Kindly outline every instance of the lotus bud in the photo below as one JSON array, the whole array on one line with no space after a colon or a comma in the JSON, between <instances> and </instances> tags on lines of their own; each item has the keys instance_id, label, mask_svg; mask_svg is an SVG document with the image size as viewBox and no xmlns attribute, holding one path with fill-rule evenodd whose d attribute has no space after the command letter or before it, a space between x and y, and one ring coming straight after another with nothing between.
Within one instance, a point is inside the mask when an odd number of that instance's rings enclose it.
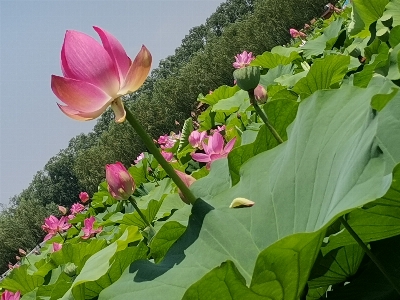
<instances>
[{"instance_id":1,"label":"lotus bud","mask_svg":"<svg viewBox=\"0 0 400 300\"><path fill-rule=\"evenodd\" d=\"M197 180L195 178L190 175L187 174L183 172L176 170L175 171L176 173L188 188L189 187ZM178 193L183 202L187 203L185 204L190 204L190 202L186 199L181 191L182 190L178 190Z\"/></svg>"},{"instance_id":2,"label":"lotus bud","mask_svg":"<svg viewBox=\"0 0 400 300\"><path fill-rule=\"evenodd\" d=\"M19 247L19 251L18 249L20 255L22 256L26 256L27 252L26 254L26 251L20 248Z\"/></svg>"},{"instance_id":3,"label":"lotus bud","mask_svg":"<svg viewBox=\"0 0 400 300\"><path fill-rule=\"evenodd\" d=\"M248 199L244 198L235 198L230 205L229 208L238 208L251 207L256 203Z\"/></svg>"},{"instance_id":4,"label":"lotus bud","mask_svg":"<svg viewBox=\"0 0 400 300\"><path fill-rule=\"evenodd\" d=\"M21 257L19 256L17 256L15 257L17 261L20 261L21 259Z\"/></svg>"},{"instance_id":5,"label":"lotus bud","mask_svg":"<svg viewBox=\"0 0 400 300\"><path fill-rule=\"evenodd\" d=\"M75 264L70 262L66 264L64 269L64 273L65 273L70 277L72 277L76 275L76 272L77 268Z\"/></svg>"},{"instance_id":6,"label":"lotus bud","mask_svg":"<svg viewBox=\"0 0 400 300\"><path fill-rule=\"evenodd\" d=\"M58 210L62 213L61 214L65 216L67 213L67 208L63 206L58 206Z\"/></svg>"},{"instance_id":7,"label":"lotus bud","mask_svg":"<svg viewBox=\"0 0 400 300\"><path fill-rule=\"evenodd\" d=\"M90 199L88 193L86 192L81 192L79 195L79 197L82 203L85 203Z\"/></svg>"},{"instance_id":8,"label":"lotus bud","mask_svg":"<svg viewBox=\"0 0 400 300\"><path fill-rule=\"evenodd\" d=\"M256 101L260 103L261 104L265 103L267 101L268 97L266 89L261 85L258 85L254 90L254 94Z\"/></svg>"},{"instance_id":9,"label":"lotus bud","mask_svg":"<svg viewBox=\"0 0 400 300\"><path fill-rule=\"evenodd\" d=\"M133 178L121 162L118 162L114 164L110 164L106 165L106 180L108 184L108 189L110 193L115 199L120 200L125 200L129 198L133 193L135 189L135 184Z\"/></svg>"},{"instance_id":10,"label":"lotus bud","mask_svg":"<svg viewBox=\"0 0 400 300\"><path fill-rule=\"evenodd\" d=\"M248 91L256 88L259 83L260 79L260 68L256 66L248 66L244 68L236 69L233 73L233 75L236 81L236 84L243 90Z\"/></svg>"}]
</instances>

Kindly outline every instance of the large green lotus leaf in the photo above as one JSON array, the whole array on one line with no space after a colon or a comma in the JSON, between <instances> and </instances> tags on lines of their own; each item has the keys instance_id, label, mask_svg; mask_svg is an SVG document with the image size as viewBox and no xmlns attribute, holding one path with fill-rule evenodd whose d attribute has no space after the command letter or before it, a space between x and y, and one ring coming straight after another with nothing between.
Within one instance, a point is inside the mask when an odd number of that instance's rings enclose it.
<instances>
[{"instance_id":1,"label":"large green lotus leaf","mask_svg":"<svg viewBox=\"0 0 400 300\"><path fill-rule=\"evenodd\" d=\"M399 294L389 282L388 280L373 262L369 261L356 275L356 277L352 278L348 284L334 287L333 291L328 293L328 299L337 300L352 300L356 299L369 300L390 300L399 299ZM371 250L372 252L384 268L388 275L390 276L393 283L397 285L397 290L400 291L400 253L398 249L400 248L400 236L371 243Z\"/></svg>"},{"instance_id":2,"label":"large green lotus leaf","mask_svg":"<svg viewBox=\"0 0 400 300\"><path fill-rule=\"evenodd\" d=\"M157 299L180 299L188 288L226 261L232 261L237 270L253 291L257 288L257 294L282 299L283 290L292 296L284 300L297 299L305 284L318 250L315 240L321 241L326 228L339 216L383 196L390 186L391 174L386 172L386 155L396 156L378 149L376 139L380 139L377 133L378 119L370 107L371 96L377 91L374 87L364 89L345 85L337 90L318 91L300 104L297 116L288 133L288 141L268 151L263 152L248 160L241 168L239 183L229 189L220 176L227 173L223 170L224 160L217 161L211 165L211 171L208 176L194 183L191 188L196 196L201 196L207 203L199 198L193 207L186 232L171 248L161 263L155 264L146 260L134 262L122 275L120 279L100 293L99 299L130 299L134 298ZM227 208L235 197L243 197L256 202L252 208L234 209ZM297 263L304 262L300 272L290 277L290 282L285 281L289 264L293 264L293 254L299 253ZM262 283L262 273L275 278L274 288ZM296 248L305 249L308 242L314 246L303 253ZM387 125L386 132L391 133L399 129ZM212 173L214 167L221 169ZM380 149L385 149L381 140ZM381 112L387 111L388 105ZM399 110L393 114L400 114Z\"/></svg>"},{"instance_id":3,"label":"large green lotus leaf","mask_svg":"<svg viewBox=\"0 0 400 300\"><path fill-rule=\"evenodd\" d=\"M270 85L276 83L273 81L278 78L285 75L289 76L293 76L292 73L293 75L294 66L291 64L285 66L281 65L280 65L272 69L268 70L267 74L263 75L260 76L260 84L264 86L266 88Z\"/></svg>"},{"instance_id":4,"label":"large green lotus leaf","mask_svg":"<svg viewBox=\"0 0 400 300\"><path fill-rule=\"evenodd\" d=\"M232 97L235 93L239 91L241 89L237 86L231 87L225 85L218 88L211 93L202 98L199 98L198 100L207 104L212 105L216 104L219 100L226 99Z\"/></svg>"},{"instance_id":5,"label":"large green lotus leaf","mask_svg":"<svg viewBox=\"0 0 400 300\"><path fill-rule=\"evenodd\" d=\"M400 25L400 0L390 0L388 4L386 5L385 10L383 14L383 16L390 16L393 18L393 22L392 26L395 27L399 25Z\"/></svg>"},{"instance_id":6,"label":"large green lotus leaf","mask_svg":"<svg viewBox=\"0 0 400 300\"><path fill-rule=\"evenodd\" d=\"M388 4L389 0L353 0L353 12L356 17L354 21L353 29L351 31L352 36L361 32L362 37L366 36L368 33L369 26L376 21L383 15L385 7Z\"/></svg>"},{"instance_id":7,"label":"large green lotus leaf","mask_svg":"<svg viewBox=\"0 0 400 300\"><path fill-rule=\"evenodd\" d=\"M23 294L29 293L39 286L41 286L44 282L44 277L36 275L28 275L27 273L28 265L23 265L13 270L10 275L9 275L0 283L0 287L7 290L15 292L19 291Z\"/></svg>"},{"instance_id":8,"label":"large green lotus leaf","mask_svg":"<svg viewBox=\"0 0 400 300\"><path fill-rule=\"evenodd\" d=\"M386 43L382 43L381 45L380 43L378 50L378 54L373 55L373 56L369 64L364 66L364 67L362 71L355 74L353 84L360 87L367 87L370 81L371 80L376 69L386 66L389 58L389 48Z\"/></svg>"},{"instance_id":9,"label":"large green lotus leaf","mask_svg":"<svg viewBox=\"0 0 400 300\"><path fill-rule=\"evenodd\" d=\"M233 96L228 98L219 100L216 104L213 105L212 110L212 111L219 112L223 112L229 114L230 114L237 111L244 103L247 99L248 105L246 106L249 106L249 96L247 92L243 90L239 90L241 91L236 92Z\"/></svg>"},{"instance_id":10,"label":"large green lotus leaf","mask_svg":"<svg viewBox=\"0 0 400 300\"><path fill-rule=\"evenodd\" d=\"M347 216L348 223L364 242L368 242L388 238L400 234L400 165L397 165L394 170L392 183L390 188L382 198L371 203L369 208L365 209L360 208L353 211ZM349 234L347 230L343 230L337 234L330 236L328 244L322 248L323 253L327 253L333 249L346 245L350 245L356 243L353 237Z\"/></svg>"},{"instance_id":11,"label":"large green lotus leaf","mask_svg":"<svg viewBox=\"0 0 400 300\"><path fill-rule=\"evenodd\" d=\"M130 226L118 240L102 250L91 256L84 266L79 274L75 279L72 286L62 299L84 299L87 297L91 299L96 296L104 287L108 286L118 279L127 266L136 259L141 259L146 257L146 247L141 244L131 249L127 248L129 243L137 241L142 237L136 226Z\"/></svg>"},{"instance_id":12,"label":"large green lotus leaf","mask_svg":"<svg viewBox=\"0 0 400 300\"><path fill-rule=\"evenodd\" d=\"M400 79L400 44L397 45L397 46L393 48L390 54L389 59L389 68L387 76L388 79L392 80L396 80Z\"/></svg>"},{"instance_id":13,"label":"large green lotus leaf","mask_svg":"<svg viewBox=\"0 0 400 300\"><path fill-rule=\"evenodd\" d=\"M306 42L306 44L302 48L304 52L305 58L309 58L312 56L317 56L321 54L326 50L328 42L333 45L337 38L342 27L343 21L342 17L334 21L326 28L324 30L322 35L312 40Z\"/></svg>"},{"instance_id":14,"label":"large green lotus leaf","mask_svg":"<svg viewBox=\"0 0 400 300\"><path fill-rule=\"evenodd\" d=\"M330 86L341 81L347 72L350 61L350 57L342 55L331 55L325 57L321 59L316 59L311 67L310 71L307 73L306 77L302 78L294 85L293 90L304 98L310 95L317 90L326 89L330 88Z\"/></svg>"},{"instance_id":15,"label":"large green lotus leaf","mask_svg":"<svg viewBox=\"0 0 400 300\"><path fill-rule=\"evenodd\" d=\"M355 275L359 267L364 256L364 251L358 244L354 244L335 249L327 254L318 261L314 267L311 275L311 279L308 283L308 287L312 289L329 286L338 283L348 281L349 278Z\"/></svg>"},{"instance_id":16,"label":"large green lotus leaf","mask_svg":"<svg viewBox=\"0 0 400 300\"><path fill-rule=\"evenodd\" d=\"M251 65L256 66L260 66L263 68L271 69L276 67L280 65L285 65L289 64L293 61L301 58L297 51L293 51L287 56L277 53L272 53L268 51L267 51L262 54L263 55L258 55L255 60L251 61Z\"/></svg>"}]
</instances>

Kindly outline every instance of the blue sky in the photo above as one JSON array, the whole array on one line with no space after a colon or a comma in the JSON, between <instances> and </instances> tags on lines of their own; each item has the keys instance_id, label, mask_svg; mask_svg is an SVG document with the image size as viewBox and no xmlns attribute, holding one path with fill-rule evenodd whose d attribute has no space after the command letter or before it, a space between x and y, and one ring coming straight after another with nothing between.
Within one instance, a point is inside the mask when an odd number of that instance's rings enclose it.
<instances>
[{"instance_id":1,"label":"blue sky","mask_svg":"<svg viewBox=\"0 0 400 300\"><path fill-rule=\"evenodd\" d=\"M223 1L217 0L185 0L181 1L163 0L129 1L109 0L105 1L93 0L48 0L36 1L0 0L0 159L0 203L8 204L9 198L27 188L35 173L43 168L47 161L68 145L68 141L74 136L91 131L97 121L83 122L74 121L63 115L55 104L57 100L50 88L50 74L61 75L60 62L60 51L66 29L72 29L84 32L99 40L92 26L96 25L112 33L123 44L130 58L135 56L143 43L153 55L153 67L157 67L160 59L172 54L192 27L202 24Z\"/></svg>"}]
</instances>

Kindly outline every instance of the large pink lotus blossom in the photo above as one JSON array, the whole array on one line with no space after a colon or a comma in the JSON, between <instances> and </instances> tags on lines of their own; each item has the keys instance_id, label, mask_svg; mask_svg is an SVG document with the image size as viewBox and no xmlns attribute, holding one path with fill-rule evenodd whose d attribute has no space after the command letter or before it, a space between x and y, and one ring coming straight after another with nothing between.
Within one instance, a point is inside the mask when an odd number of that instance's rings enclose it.
<instances>
[{"instance_id":1,"label":"large pink lotus blossom","mask_svg":"<svg viewBox=\"0 0 400 300\"><path fill-rule=\"evenodd\" d=\"M208 139L207 131L204 131L200 132L197 130L193 131L192 131L188 138L189 143L192 147L197 148L201 150L203 149L202 143L207 137Z\"/></svg>"},{"instance_id":2,"label":"large pink lotus blossom","mask_svg":"<svg viewBox=\"0 0 400 300\"><path fill-rule=\"evenodd\" d=\"M59 219L58 220L55 216L51 215L50 217L45 219L45 224L41 226L43 230L48 233L45 237L44 240L45 242L54 236L59 232L60 233L70 228L71 226L72 225L68 223L68 217L64 216Z\"/></svg>"},{"instance_id":3,"label":"large pink lotus blossom","mask_svg":"<svg viewBox=\"0 0 400 300\"><path fill-rule=\"evenodd\" d=\"M215 132L213 135L208 138L208 144L202 143L203 147L205 153L192 153L191 155L194 160L207 163L206 166L209 170L211 162L226 157L233 148L236 141L236 137L231 140L224 146L224 140L222 136L219 132Z\"/></svg>"},{"instance_id":4,"label":"large pink lotus blossom","mask_svg":"<svg viewBox=\"0 0 400 300\"><path fill-rule=\"evenodd\" d=\"M236 61L233 63L233 67L237 69L247 67L249 64L250 66L251 61L255 59L255 58L252 54L252 52L243 51L242 53L235 56Z\"/></svg>"},{"instance_id":5,"label":"large pink lotus blossom","mask_svg":"<svg viewBox=\"0 0 400 300\"><path fill-rule=\"evenodd\" d=\"M20 298L20 291L18 291L14 293L11 292L7 290L6 290L2 293L1 298L1 300L19 300Z\"/></svg>"},{"instance_id":6,"label":"large pink lotus blossom","mask_svg":"<svg viewBox=\"0 0 400 300\"><path fill-rule=\"evenodd\" d=\"M82 237L82 239L87 239L94 236L96 234L101 232L102 231L102 227L96 228L98 229L93 229L93 225L95 221L95 217L93 216L84 220L84 226L82 229L84 234Z\"/></svg>"},{"instance_id":7,"label":"large pink lotus blossom","mask_svg":"<svg viewBox=\"0 0 400 300\"><path fill-rule=\"evenodd\" d=\"M85 208L85 206L79 203L76 203L72 205L70 210L71 214L76 214L83 211Z\"/></svg>"},{"instance_id":8,"label":"large pink lotus blossom","mask_svg":"<svg viewBox=\"0 0 400 300\"><path fill-rule=\"evenodd\" d=\"M85 202L89 201L90 198L87 192L80 192L79 196L79 200L80 199L82 203L87 203Z\"/></svg>"},{"instance_id":9,"label":"large pink lotus blossom","mask_svg":"<svg viewBox=\"0 0 400 300\"><path fill-rule=\"evenodd\" d=\"M120 200L125 200L129 198L133 193L135 189L135 185L134 181L132 177L125 167L121 162L117 162L114 164L106 164L106 180L108 184L108 189L110 193L115 199Z\"/></svg>"},{"instance_id":10,"label":"large pink lotus blossom","mask_svg":"<svg viewBox=\"0 0 400 300\"><path fill-rule=\"evenodd\" d=\"M147 48L143 45L133 62L127 55L123 47L115 37L106 31L98 27L93 27L100 37L102 45L91 37L81 32L70 30L66 32L61 52L61 66L63 77L52 75L51 82L51 87L54 93L64 104L57 104L64 114L76 120L91 120L99 117L110 105L114 112L116 122L124 122L126 113L120 96L136 91L143 83L147 77L151 66L152 57Z\"/></svg>"},{"instance_id":11,"label":"large pink lotus blossom","mask_svg":"<svg viewBox=\"0 0 400 300\"><path fill-rule=\"evenodd\" d=\"M292 27L289 31L289 32L292 37L293 38L302 37L306 37L306 34L293 28Z\"/></svg>"}]
</instances>

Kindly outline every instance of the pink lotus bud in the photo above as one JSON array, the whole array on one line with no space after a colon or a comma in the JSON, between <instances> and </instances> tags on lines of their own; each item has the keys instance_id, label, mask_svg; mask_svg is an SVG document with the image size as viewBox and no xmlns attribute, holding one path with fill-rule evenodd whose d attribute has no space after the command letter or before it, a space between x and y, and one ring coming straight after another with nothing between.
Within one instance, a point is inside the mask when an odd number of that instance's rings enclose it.
<instances>
[{"instance_id":1,"label":"pink lotus bud","mask_svg":"<svg viewBox=\"0 0 400 300\"><path fill-rule=\"evenodd\" d=\"M15 257L17 261L20 261L21 259L21 257L19 256L17 256Z\"/></svg>"},{"instance_id":2,"label":"pink lotus bud","mask_svg":"<svg viewBox=\"0 0 400 300\"><path fill-rule=\"evenodd\" d=\"M190 175L187 174L183 172L176 170L175 171L177 174L187 187L190 187L196 180L195 178ZM183 202L187 203L185 204L190 204L190 203L184 196L181 191L182 190L178 190L178 193Z\"/></svg>"},{"instance_id":3,"label":"pink lotus bud","mask_svg":"<svg viewBox=\"0 0 400 300\"><path fill-rule=\"evenodd\" d=\"M164 158L167 162L171 162L173 160L174 156L175 155L171 152L161 151L161 153Z\"/></svg>"},{"instance_id":4,"label":"pink lotus bud","mask_svg":"<svg viewBox=\"0 0 400 300\"><path fill-rule=\"evenodd\" d=\"M67 208L63 206L58 206L58 210L60 211L62 215L66 215L67 213Z\"/></svg>"},{"instance_id":5,"label":"pink lotus bud","mask_svg":"<svg viewBox=\"0 0 400 300\"><path fill-rule=\"evenodd\" d=\"M26 256L27 252L26 254L26 251L20 248L19 247L19 251L18 249L20 255L22 256Z\"/></svg>"},{"instance_id":6,"label":"pink lotus bud","mask_svg":"<svg viewBox=\"0 0 400 300\"><path fill-rule=\"evenodd\" d=\"M52 252L56 252L60 250L61 250L63 245L59 243L54 242L52 245Z\"/></svg>"},{"instance_id":7,"label":"pink lotus bud","mask_svg":"<svg viewBox=\"0 0 400 300\"><path fill-rule=\"evenodd\" d=\"M82 203L87 203L85 202L89 201L90 198L87 192L81 192L79 195L79 197Z\"/></svg>"},{"instance_id":8,"label":"pink lotus bud","mask_svg":"<svg viewBox=\"0 0 400 300\"><path fill-rule=\"evenodd\" d=\"M7 290L6 290L2 293L1 298L1 300L19 300L20 298L20 291L18 291L14 293L11 292Z\"/></svg>"},{"instance_id":9,"label":"pink lotus bud","mask_svg":"<svg viewBox=\"0 0 400 300\"><path fill-rule=\"evenodd\" d=\"M261 104L266 102L268 98L267 92L263 86L262 85L258 85L254 90L254 95L257 102L261 103Z\"/></svg>"},{"instance_id":10,"label":"pink lotus bud","mask_svg":"<svg viewBox=\"0 0 400 300\"><path fill-rule=\"evenodd\" d=\"M117 162L114 164L106 164L106 180L108 184L108 189L110 193L115 199L120 200L125 200L129 198L133 193L135 189L135 184L133 178L121 162Z\"/></svg>"}]
</instances>

